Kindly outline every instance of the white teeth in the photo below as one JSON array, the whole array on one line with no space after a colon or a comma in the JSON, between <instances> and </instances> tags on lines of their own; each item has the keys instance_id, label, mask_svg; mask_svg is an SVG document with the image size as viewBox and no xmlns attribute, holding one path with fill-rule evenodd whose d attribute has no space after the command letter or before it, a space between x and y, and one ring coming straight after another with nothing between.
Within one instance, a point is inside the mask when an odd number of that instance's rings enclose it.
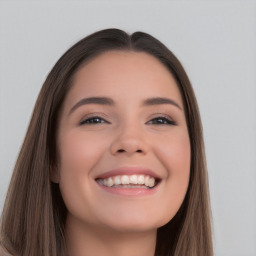
<instances>
[{"instance_id":1,"label":"white teeth","mask_svg":"<svg viewBox=\"0 0 256 256\"><path fill-rule=\"evenodd\" d=\"M149 181L150 177L148 176L146 176L145 179L145 185L148 186L149 186Z\"/></svg>"},{"instance_id":2,"label":"white teeth","mask_svg":"<svg viewBox=\"0 0 256 256\"><path fill-rule=\"evenodd\" d=\"M107 179L103 179L102 182L103 185L106 186L107 186Z\"/></svg>"},{"instance_id":3,"label":"white teeth","mask_svg":"<svg viewBox=\"0 0 256 256\"><path fill-rule=\"evenodd\" d=\"M114 185L114 183L111 177L110 176L107 180L107 186L110 187Z\"/></svg>"},{"instance_id":4,"label":"white teeth","mask_svg":"<svg viewBox=\"0 0 256 256\"><path fill-rule=\"evenodd\" d=\"M121 175L121 184L125 184L123 185L128 184L129 184L130 181L128 176L127 175L123 175L122 177Z\"/></svg>"},{"instance_id":5,"label":"white teeth","mask_svg":"<svg viewBox=\"0 0 256 256\"><path fill-rule=\"evenodd\" d=\"M114 184L117 185L122 184L121 181L120 176L115 176L114 179Z\"/></svg>"},{"instance_id":6,"label":"white teeth","mask_svg":"<svg viewBox=\"0 0 256 256\"><path fill-rule=\"evenodd\" d=\"M130 175L132 176L124 175L119 175L121 176L108 177L110 178L103 179L99 179L96 181L103 185L109 187L115 186L116 187L123 187L135 188L142 187L139 185L144 185L151 188L155 186L155 178L151 177L147 175Z\"/></svg>"},{"instance_id":7,"label":"white teeth","mask_svg":"<svg viewBox=\"0 0 256 256\"><path fill-rule=\"evenodd\" d=\"M149 187L153 187L155 184L155 179L151 177L149 179L148 185Z\"/></svg>"},{"instance_id":8,"label":"white teeth","mask_svg":"<svg viewBox=\"0 0 256 256\"><path fill-rule=\"evenodd\" d=\"M131 177L130 175L130 183L134 184L138 184L138 180L137 182L138 179L136 175L132 175Z\"/></svg>"},{"instance_id":9,"label":"white teeth","mask_svg":"<svg viewBox=\"0 0 256 256\"><path fill-rule=\"evenodd\" d=\"M145 182L144 175L139 175L138 178L138 184L145 184Z\"/></svg>"}]
</instances>

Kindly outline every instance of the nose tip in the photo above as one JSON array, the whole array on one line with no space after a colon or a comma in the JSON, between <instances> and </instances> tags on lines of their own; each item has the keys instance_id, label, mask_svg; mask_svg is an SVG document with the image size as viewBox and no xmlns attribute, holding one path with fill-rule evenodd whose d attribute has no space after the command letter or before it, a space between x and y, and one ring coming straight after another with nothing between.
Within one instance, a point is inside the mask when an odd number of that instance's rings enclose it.
<instances>
[{"instance_id":1,"label":"nose tip","mask_svg":"<svg viewBox=\"0 0 256 256\"><path fill-rule=\"evenodd\" d=\"M136 137L134 136L124 136L120 135L122 136L117 136L110 146L110 150L113 155L128 154L128 155L133 154L145 154L147 150L147 147L145 142L142 137L142 136L137 135Z\"/></svg>"}]
</instances>

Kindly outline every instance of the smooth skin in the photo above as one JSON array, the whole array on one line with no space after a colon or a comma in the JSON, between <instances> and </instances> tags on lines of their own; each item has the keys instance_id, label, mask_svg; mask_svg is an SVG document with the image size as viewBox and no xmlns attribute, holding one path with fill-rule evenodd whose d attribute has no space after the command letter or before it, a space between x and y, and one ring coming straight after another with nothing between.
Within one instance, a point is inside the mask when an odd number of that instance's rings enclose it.
<instances>
[{"instance_id":1,"label":"smooth skin","mask_svg":"<svg viewBox=\"0 0 256 256\"><path fill-rule=\"evenodd\" d=\"M110 51L104 53L85 64L75 75L72 88L67 95L60 116L57 143L59 155L59 162L58 169L52 176L53 181L59 183L62 196L68 211L65 232L69 256L154 256L157 229L171 220L177 212L185 196L188 186L190 170L190 144L181 94L173 77L165 66L154 57L146 53L127 51ZM161 179L153 193L142 195L123 195L110 193L101 187L95 179L109 170L123 167L130 168L148 168ZM108 98L97 102L85 102L80 100L93 97ZM166 102L153 100L145 105L145 101L154 98L164 98L172 101Z\"/></svg>"}]
</instances>

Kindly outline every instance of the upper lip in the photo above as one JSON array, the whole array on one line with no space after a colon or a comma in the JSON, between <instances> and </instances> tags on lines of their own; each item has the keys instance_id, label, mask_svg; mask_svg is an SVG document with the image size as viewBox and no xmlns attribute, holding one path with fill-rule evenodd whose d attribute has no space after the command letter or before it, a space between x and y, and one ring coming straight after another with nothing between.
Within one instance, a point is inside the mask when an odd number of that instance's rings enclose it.
<instances>
[{"instance_id":1,"label":"upper lip","mask_svg":"<svg viewBox=\"0 0 256 256\"><path fill-rule=\"evenodd\" d=\"M95 179L106 179L110 177L121 175L131 175L135 174L140 175L147 175L159 180L161 179L155 172L148 168L142 167L137 167L139 166L133 167L135 166L131 167L127 166L128 167L122 167L110 170L103 173L96 177L98 178Z\"/></svg>"}]
</instances>

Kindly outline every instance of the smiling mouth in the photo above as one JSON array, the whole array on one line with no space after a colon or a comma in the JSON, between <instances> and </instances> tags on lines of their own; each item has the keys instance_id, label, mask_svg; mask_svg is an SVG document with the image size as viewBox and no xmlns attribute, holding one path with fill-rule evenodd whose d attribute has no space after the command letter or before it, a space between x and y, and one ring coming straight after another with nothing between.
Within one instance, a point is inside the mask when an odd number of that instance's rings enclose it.
<instances>
[{"instance_id":1,"label":"smiling mouth","mask_svg":"<svg viewBox=\"0 0 256 256\"><path fill-rule=\"evenodd\" d=\"M134 175L119 175L106 178L100 178L96 179L97 183L106 187L119 188L128 188L135 189L133 188L146 189L150 189L154 188L157 184L158 180L148 175L144 175L140 174L141 175L132 174Z\"/></svg>"}]
</instances>

